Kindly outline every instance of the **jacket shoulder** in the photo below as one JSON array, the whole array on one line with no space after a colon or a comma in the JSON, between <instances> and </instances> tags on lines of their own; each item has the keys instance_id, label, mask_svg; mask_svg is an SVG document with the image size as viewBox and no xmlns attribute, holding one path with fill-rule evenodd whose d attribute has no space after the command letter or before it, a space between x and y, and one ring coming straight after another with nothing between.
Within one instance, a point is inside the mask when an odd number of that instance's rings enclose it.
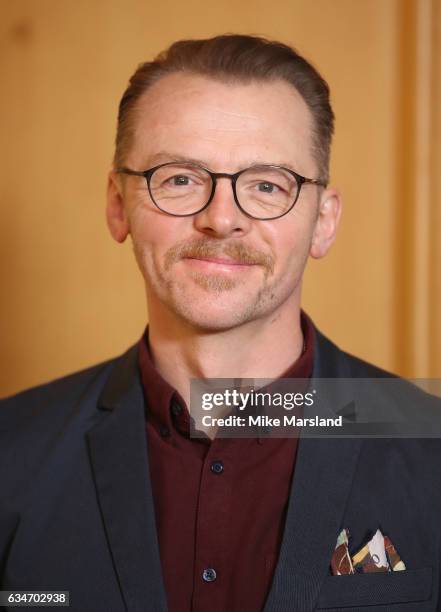
<instances>
[{"instance_id":1,"label":"jacket shoulder","mask_svg":"<svg viewBox=\"0 0 441 612\"><path fill-rule=\"evenodd\" d=\"M392 373L347 352L339 348L336 344L315 328L315 358L316 374L318 377L329 378L397 378L397 375Z\"/></svg>"},{"instance_id":2,"label":"jacket shoulder","mask_svg":"<svg viewBox=\"0 0 441 612\"><path fill-rule=\"evenodd\" d=\"M110 372L118 358L112 358L81 370L19 392L15 394L0 400L0 429L5 429L26 419L50 412L51 405L59 410L75 403L80 399L95 389L100 390L107 379Z\"/></svg>"},{"instance_id":3,"label":"jacket shoulder","mask_svg":"<svg viewBox=\"0 0 441 612\"><path fill-rule=\"evenodd\" d=\"M348 370L350 373L351 377L358 378L398 378L397 375L389 371L383 369L373 364L351 354L343 350L341 350L342 355L347 364Z\"/></svg>"},{"instance_id":4,"label":"jacket shoulder","mask_svg":"<svg viewBox=\"0 0 441 612\"><path fill-rule=\"evenodd\" d=\"M426 427L422 431L433 434L435 429L441 434L441 400L438 393L434 394L434 389L426 389L424 384L417 384L379 367L342 350L316 329L317 356L318 366L316 368L317 378L343 379L339 383L345 392L355 393L359 407L365 407L364 417L369 420L375 412L374 420L404 422L409 426L414 423L424 422L429 423L432 429Z\"/></svg>"}]
</instances>

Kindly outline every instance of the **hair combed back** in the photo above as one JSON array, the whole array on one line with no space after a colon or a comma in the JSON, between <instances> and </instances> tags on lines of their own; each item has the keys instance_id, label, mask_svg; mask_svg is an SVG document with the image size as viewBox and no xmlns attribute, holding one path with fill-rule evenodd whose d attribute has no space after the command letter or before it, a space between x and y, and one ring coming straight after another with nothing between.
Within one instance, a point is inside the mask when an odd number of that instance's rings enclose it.
<instances>
[{"instance_id":1,"label":"hair combed back","mask_svg":"<svg viewBox=\"0 0 441 612\"><path fill-rule=\"evenodd\" d=\"M312 115L314 123L313 144L313 153L317 161L322 178L328 180L328 172L331 142L334 128L334 117L329 98L329 88L326 82L312 65L292 48L282 43L255 36L228 34L206 39L177 41L151 61L141 64L130 79L129 84L121 99L119 106L114 166L121 166L133 139L133 111L139 98L157 81L162 77L177 72L187 72L234 84L239 83L245 84L254 81L267 81L282 80L292 85L304 99Z\"/></svg>"}]
</instances>

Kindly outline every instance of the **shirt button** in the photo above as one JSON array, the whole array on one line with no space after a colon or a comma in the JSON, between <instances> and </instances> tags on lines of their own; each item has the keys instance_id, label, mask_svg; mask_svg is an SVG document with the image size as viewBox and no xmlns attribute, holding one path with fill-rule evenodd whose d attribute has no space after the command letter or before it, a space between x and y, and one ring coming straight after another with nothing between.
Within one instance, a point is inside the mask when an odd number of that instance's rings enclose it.
<instances>
[{"instance_id":1,"label":"shirt button","mask_svg":"<svg viewBox=\"0 0 441 612\"><path fill-rule=\"evenodd\" d=\"M174 401L171 407L171 411L174 416L178 416L181 414L182 410L182 409L181 405Z\"/></svg>"},{"instance_id":2,"label":"shirt button","mask_svg":"<svg viewBox=\"0 0 441 612\"><path fill-rule=\"evenodd\" d=\"M215 581L217 576L216 571L212 568L205 568L202 574L202 577L205 582L211 582Z\"/></svg>"},{"instance_id":3,"label":"shirt button","mask_svg":"<svg viewBox=\"0 0 441 612\"><path fill-rule=\"evenodd\" d=\"M224 469L223 462L221 461L213 461L211 465L211 471L215 474L220 474L222 473Z\"/></svg>"}]
</instances>

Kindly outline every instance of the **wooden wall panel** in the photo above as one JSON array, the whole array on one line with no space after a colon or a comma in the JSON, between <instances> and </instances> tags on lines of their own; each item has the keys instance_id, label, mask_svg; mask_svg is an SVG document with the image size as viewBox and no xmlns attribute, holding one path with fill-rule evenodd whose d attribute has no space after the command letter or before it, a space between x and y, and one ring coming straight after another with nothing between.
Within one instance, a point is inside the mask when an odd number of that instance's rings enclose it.
<instances>
[{"instance_id":1,"label":"wooden wall panel","mask_svg":"<svg viewBox=\"0 0 441 612\"><path fill-rule=\"evenodd\" d=\"M439 4L434 0L275 0L269 9L266 0L206 2L201 0L150 2L138 0L18 0L13 3L2 1L0 31L2 88L0 121L5 144L0 152L1 264L2 292L0 394L6 394L116 355L139 337L147 320L143 287L129 245L118 246L109 238L104 220L105 177L111 161L117 103L134 67L178 38L208 36L228 31L261 34L281 39L297 47L318 66L331 85L337 122L331 177L344 193L345 211L338 243L326 260L312 263L305 282L305 305L322 330L347 349L388 368L410 375L441 375L439 307L441 303L439 240L435 225L439 225L439 80ZM423 187L410 184L410 189L424 190L425 225L418 243L412 229L411 196L403 192L402 170L410 167L410 157L403 154L403 144L409 145L413 161L428 153L432 170ZM430 131L438 134L435 145L419 113L421 104L430 106ZM429 92L415 98L416 80L429 79ZM431 32L429 49L421 45L421 34ZM418 308L411 295L418 281ZM402 264L413 261L418 250L418 268ZM406 201L403 228L402 198ZM409 82L403 68L411 70Z\"/></svg>"}]
</instances>

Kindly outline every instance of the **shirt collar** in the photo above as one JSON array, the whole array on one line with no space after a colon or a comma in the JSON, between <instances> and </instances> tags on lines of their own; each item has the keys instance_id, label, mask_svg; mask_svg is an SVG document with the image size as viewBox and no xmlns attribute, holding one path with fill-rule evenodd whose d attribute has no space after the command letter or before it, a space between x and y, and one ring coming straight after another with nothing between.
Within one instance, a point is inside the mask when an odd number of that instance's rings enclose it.
<instances>
[{"instance_id":1,"label":"shirt collar","mask_svg":"<svg viewBox=\"0 0 441 612\"><path fill-rule=\"evenodd\" d=\"M146 415L155 428L159 431L171 431L175 428L184 435L189 436L190 415L184 400L180 395L160 374L154 365L150 354L148 336L148 325L139 343L139 364L146 405ZM301 311L301 325L304 341L302 355L278 378L299 378L310 379L312 372L313 362L314 328L312 321L307 314Z\"/></svg>"}]
</instances>

